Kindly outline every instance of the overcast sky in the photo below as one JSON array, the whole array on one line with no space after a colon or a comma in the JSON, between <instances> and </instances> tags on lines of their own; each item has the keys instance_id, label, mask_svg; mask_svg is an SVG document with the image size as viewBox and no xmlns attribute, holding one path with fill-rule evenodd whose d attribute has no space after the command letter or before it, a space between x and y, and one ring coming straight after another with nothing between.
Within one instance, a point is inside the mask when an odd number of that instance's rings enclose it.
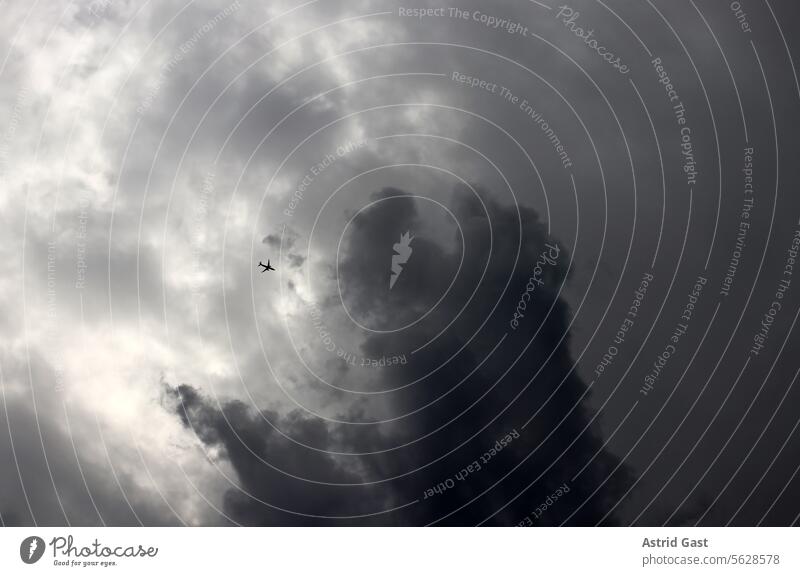
<instances>
[{"instance_id":1,"label":"overcast sky","mask_svg":"<svg viewBox=\"0 0 800 576\"><path fill-rule=\"evenodd\" d=\"M0 22L0 376L0 520L3 525L328 525L793 524L800 513L797 335L793 335L800 299L794 259L800 240L798 148L797 7L791 0L602 2L590 0L431 3L390 1L150 2L95 0L91 2L13 2Z\"/></svg>"}]
</instances>

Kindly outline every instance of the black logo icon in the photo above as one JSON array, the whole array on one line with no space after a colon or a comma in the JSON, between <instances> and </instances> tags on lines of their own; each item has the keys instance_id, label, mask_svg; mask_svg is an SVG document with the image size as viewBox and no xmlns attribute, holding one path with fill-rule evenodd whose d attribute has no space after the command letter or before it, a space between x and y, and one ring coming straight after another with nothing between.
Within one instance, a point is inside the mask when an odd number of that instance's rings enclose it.
<instances>
[{"instance_id":1,"label":"black logo icon","mask_svg":"<svg viewBox=\"0 0 800 576\"><path fill-rule=\"evenodd\" d=\"M41 559L45 551L45 543L43 539L37 536L29 536L23 540L20 546L20 556L23 562L27 564L32 564Z\"/></svg>"}]
</instances>

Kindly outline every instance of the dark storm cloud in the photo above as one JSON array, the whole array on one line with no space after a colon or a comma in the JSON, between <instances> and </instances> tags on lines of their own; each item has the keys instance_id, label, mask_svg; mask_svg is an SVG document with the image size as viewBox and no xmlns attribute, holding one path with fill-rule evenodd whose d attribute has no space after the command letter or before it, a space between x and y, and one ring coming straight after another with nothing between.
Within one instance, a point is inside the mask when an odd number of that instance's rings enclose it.
<instances>
[{"instance_id":1,"label":"dark storm cloud","mask_svg":"<svg viewBox=\"0 0 800 576\"><path fill-rule=\"evenodd\" d=\"M381 503L370 496L369 491L358 487L332 488L326 484L359 484L361 479L325 452L304 448L286 437L323 450L332 448L335 441L325 422L305 417L298 410L283 416L271 410L256 411L239 401L226 401L221 405L203 397L189 385L166 389L167 403L206 445L223 448L224 457L229 460L237 474L241 487L229 489L224 500L226 513L237 523L251 525L310 523L317 516L352 516L380 510ZM280 509L288 509L298 514L294 516L282 513ZM300 476L312 482L302 481L292 476Z\"/></svg>"},{"instance_id":2,"label":"dark storm cloud","mask_svg":"<svg viewBox=\"0 0 800 576\"><path fill-rule=\"evenodd\" d=\"M358 321L365 315L372 317L371 322L381 328L390 318L398 325L403 325L427 311L446 290L458 267L459 253L449 259L441 246L419 234L414 236L413 231L420 230L422 224L416 202L400 190L388 188L372 196L374 208L361 213L352 222L352 233L347 241L344 257L339 266L339 274L342 279L342 297ZM387 290L390 276L388 264L393 253L392 247L407 231L411 231L414 265L405 267L397 290ZM412 290L401 290L401 286L412 286Z\"/></svg>"},{"instance_id":3,"label":"dark storm cloud","mask_svg":"<svg viewBox=\"0 0 800 576\"><path fill-rule=\"evenodd\" d=\"M403 365L376 369L370 378L372 389L395 388L419 378L420 382L392 394L388 402L399 420L392 424L353 425L324 423L295 411L283 417L267 409L260 413L233 399L219 405L186 384L170 391L172 408L206 445L222 447L244 490L231 489L226 497L226 510L236 521L249 524L318 523L324 520L282 513L256 502L255 497L295 512L335 516L368 514L419 501L393 513L340 521L345 523L414 524L438 522L466 525L485 521L504 525L520 522L565 482L571 491L539 521L557 525L583 505L568 523L585 524L600 521L609 503L629 481L624 466L592 497L596 487L617 465L589 424L592 415L584 403L586 386L574 372L568 346L568 308L556 294L566 272L568 253L562 247L555 270L544 278L547 284L527 308L519 330L509 335L509 321L537 259L550 242L535 212L521 209L523 237L515 207L498 205L485 190L479 192L489 217L478 199L460 187L454 191L451 205L464 233L465 267L450 292L426 320L398 333L372 336L362 344L363 355L376 358L405 354L430 339L467 304L451 328ZM459 254L425 238L418 202L402 190L386 189L372 197L380 201L356 217L340 267L346 302L358 301L357 309L382 329L421 314L444 289L458 266ZM414 255L404 267L404 282L390 298L387 283L392 242L405 230L415 230ZM438 495L430 491L476 461L481 470ZM303 448L276 434L273 425L298 442L329 451L363 454L359 456L333 456ZM313 481L364 486L323 486L292 478L289 473ZM494 228L492 254L488 250L489 218ZM503 448L497 455L487 456L502 438ZM509 290L490 311L508 281ZM507 340L490 355L492 348L505 335ZM478 295L470 302L470 292L480 284ZM574 484L571 477L588 464ZM524 430L523 424L537 411L536 416ZM513 268L519 250L521 266ZM355 408L347 417L359 419ZM476 339L466 342L477 329Z\"/></svg>"}]
</instances>

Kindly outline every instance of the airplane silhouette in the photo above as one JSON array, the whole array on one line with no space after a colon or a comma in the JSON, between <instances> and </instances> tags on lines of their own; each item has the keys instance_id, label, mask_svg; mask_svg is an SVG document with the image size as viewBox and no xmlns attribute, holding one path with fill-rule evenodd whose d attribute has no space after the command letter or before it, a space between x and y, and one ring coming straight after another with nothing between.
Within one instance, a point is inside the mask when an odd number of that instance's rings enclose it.
<instances>
[{"instance_id":1,"label":"airplane silhouette","mask_svg":"<svg viewBox=\"0 0 800 576\"><path fill-rule=\"evenodd\" d=\"M265 265L259 261L259 266L263 267L265 269L261 271L263 273L270 270L274 271L276 269L272 267L271 268L270 261L269 259L267 265Z\"/></svg>"}]
</instances>

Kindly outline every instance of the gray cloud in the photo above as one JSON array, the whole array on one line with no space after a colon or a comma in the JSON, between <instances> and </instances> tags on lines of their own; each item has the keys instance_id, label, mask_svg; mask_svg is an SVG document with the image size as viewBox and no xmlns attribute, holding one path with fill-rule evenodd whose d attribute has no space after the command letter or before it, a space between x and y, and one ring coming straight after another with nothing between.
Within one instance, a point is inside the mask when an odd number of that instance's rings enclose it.
<instances>
[{"instance_id":1,"label":"gray cloud","mask_svg":"<svg viewBox=\"0 0 800 576\"><path fill-rule=\"evenodd\" d=\"M0 433L0 459L10 465L12 437L33 514L13 473L4 480L0 511L4 524L63 523L137 523L155 524L231 522L255 524L326 522L269 509L230 483L273 505L315 515L353 515L405 505L457 472L539 409L525 433L479 474L436 498L354 522L425 524L468 504L443 522L516 524L607 443L566 498L540 519L547 523L792 524L796 518L796 363L791 355L796 303L792 286L760 356L748 354L783 272L797 223L796 170L798 88L790 60L798 7L787 0L747 6L747 33L727 4L575 4L578 24L626 61L631 74L618 74L551 11L528 1L469 2L458 7L529 27L525 34L507 32L474 18L402 18L395 3L324 1L312 5L231 3L55 3L7 7L1 27L0 143L0 345L7 433ZM556 238L572 265L561 295L547 289L516 332L507 326L545 238ZM701 272L710 279L683 342L651 396L638 391L673 333L692 285ZM651 62L660 57L686 109L699 176L690 196L683 171L680 126ZM755 204L731 293L720 296L741 225L744 147L754 148ZM652 269L655 278L629 337L602 378L594 370L612 344L641 278ZM413 254L391 292L387 287L393 245L406 230L414 231ZM322 488L263 466L256 455L298 476L348 483L377 482L423 466L418 472L370 486ZM284 440L261 416L309 445L328 452L375 452L418 441L382 454L349 456L318 452ZM518 101L452 79L454 72L504 86ZM189 383L166 394L192 410L164 409L162 382ZM278 273L259 276L255 263L270 257ZM568 151L574 169L563 169L553 138ZM567 273L564 259L546 285L558 286ZM462 227L464 244L452 219L435 201L451 210ZM519 105L523 98L540 115L537 121ZM493 225L491 260L486 212Z\"/></svg>"}]
</instances>

